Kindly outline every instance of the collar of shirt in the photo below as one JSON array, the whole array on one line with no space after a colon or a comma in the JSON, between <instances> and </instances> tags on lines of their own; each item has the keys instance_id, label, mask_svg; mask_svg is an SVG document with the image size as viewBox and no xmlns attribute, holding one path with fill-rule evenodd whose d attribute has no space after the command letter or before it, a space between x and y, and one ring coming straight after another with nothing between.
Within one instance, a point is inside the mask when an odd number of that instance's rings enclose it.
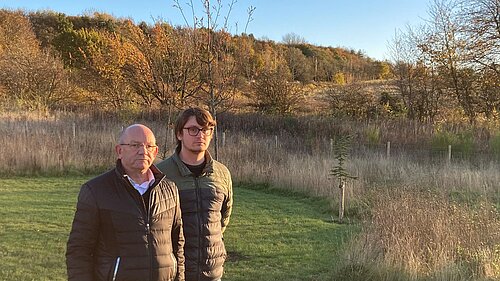
<instances>
[{"instance_id":1,"label":"collar of shirt","mask_svg":"<svg viewBox=\"0 0 500 281\"><path fill-rule=\"evenodd\" d=\"M134 188L142 195L147 191L150 186L154 183L155 179L153 174L151 170L149 168L148 172L147 170L148 180L140 184L136 183L132 178L127 175L125 175Z\"/></svg>"}]
</instances>

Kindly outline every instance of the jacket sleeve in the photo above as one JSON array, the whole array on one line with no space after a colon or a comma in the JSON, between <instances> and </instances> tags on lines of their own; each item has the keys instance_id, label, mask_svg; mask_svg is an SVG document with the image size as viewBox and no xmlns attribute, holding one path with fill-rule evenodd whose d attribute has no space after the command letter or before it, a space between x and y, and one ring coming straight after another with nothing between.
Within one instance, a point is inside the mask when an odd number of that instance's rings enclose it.
<instances>
[{"instance_id":1,"label":"jacket sleeve","mask_svg":"<svg viewBox=\"0 0 500 281\"><path fill-rule=\"evenodd\" d=\"M182 218L180 205L180 201L177 187L174 183L170 183L174 186L174 192L176 196L176 209L173 221L172 231L171 236L172 234L172 245L174 254L177 259L177 275L175 279L177 281L185 281L185 268L184 245L185 241L183 231Z\"/></svg>"},{"instance_id":2,"label":"jacket sleeve","mask_svg":"<svg viewBox=\"0 0 500 281\"><path fill-rule=\"evenodd\" d=\"M232 210L233 200L233 196L232 183L231 176L228 170L227 169L226 181L227 195L223 202L222 208L221 211L221 222L222 232L223 234L226 228L229 223L230 217Z\"/></svg>"},{"instance_id":3,"label":"jacket sleeve","mask_svg":"<svg viewBox=\"0 0 500 281\"><path fill-rule=\"evenodd\" d=\"M95 248L98 237L99 216L96 201L88 185L83 185L79 193L77 205L72 227L67 244L66 258L68 281L93 281L94 269L93 249Z\"/></svg>"}]
</instances>

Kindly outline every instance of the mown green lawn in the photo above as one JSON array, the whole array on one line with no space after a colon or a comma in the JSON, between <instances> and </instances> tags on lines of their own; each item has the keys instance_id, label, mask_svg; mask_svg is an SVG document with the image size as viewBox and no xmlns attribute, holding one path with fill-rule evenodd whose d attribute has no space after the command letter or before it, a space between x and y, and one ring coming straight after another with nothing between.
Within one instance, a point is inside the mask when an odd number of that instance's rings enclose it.
<instances>
[{"instance_id":1,"label":"mown green lawn","mask_svg":"<svg viewBox=\"0 0 500 281\"><path fill-rule=\"evenodd\" d=\"M225 235L225 241L229 256L226 264L224 280L230 281L249 280L331 280L338 260L336 255L342 243L348 239L353 227L331 223L327 203L320 200L291 195L251 186L235 186L233 214ZM66 280L64 253L79 188L89 177L66 176L68 177L22 178L0 179L0 280Z\"/></svg>"}]
</instances>

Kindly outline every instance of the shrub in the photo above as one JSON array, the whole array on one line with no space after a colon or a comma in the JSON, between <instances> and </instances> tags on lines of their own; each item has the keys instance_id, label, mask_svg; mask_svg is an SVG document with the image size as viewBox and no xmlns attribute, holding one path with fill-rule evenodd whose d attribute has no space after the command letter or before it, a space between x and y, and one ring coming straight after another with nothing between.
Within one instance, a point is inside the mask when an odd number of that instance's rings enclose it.
<instances>
[{"instance_id":1,"label":"shrub","mask_svg":"<svg viewBox=\"0 0 500 281\"><path fill-rule=\"evenodd\" d=\"M469 131L458 133L454 133L446 131L439 131L434 134L431 141L431 145L433 149L438 150L446 151L448 149L448 145L451 145L454 152L458 152L465 156L470 156L474 149L474 141L473 134Z\"/></svg>"},{"instance_id":2,"label":"shrub","mask_svg":"<svg viewBox=\"0 0 500 281\"><path fill-rule=\"evenodd\" d=\"M434 134L432 138L431 143L433 149L443 150L447 150L448 145L453 145L458 142L455 135L453 133L445 131L439 131Z\"/></svg>"},{"instance_id":3,"label":"shrub","mask_svg":"<svg viewBox=\"0 0 500 281\"><path fill-rule=\"evenodd\" d=\"M372 126L367 128L366 127L365 134L367 143L371 146L375 146L379 144L380 144L381 138L380 130L378 127Z\"/></svg>"},{"instance_id":4,"label":"shrub","mask_svg":"<svg viewBox=\"0 0 500 281\"><path fill-rule=\"evenodd\" d=\"M471 155L474 150L474 140L472 132L468 131L465 132L457 134L458 142L455 146L455 151L459 151L460 152L464 155L466 156Z\"/></svg>"},{"instance_id":5,"label":"shrub","mask_svg":"<svg viewBox=\"0 0 500 281\"><path fill-rule=\"evenodd\" d=\"M490 139L489 142L490 148L492 153L498 158L500 158L500 132L496 132Z\"/></svg>"},{"instance_id":6,"label":"shrub","mask_svg":"<svg viewBox=\"0 0 500 281\"><path fill-rule=\"evenodd\" d=\"M382 92L380 95L379 101L379 105L383 107L390 115L398 116L398 115L402 116L404 106L401 100L400 101L397 97L393 96L387 92Z\"/></svg>"}]
</instances>

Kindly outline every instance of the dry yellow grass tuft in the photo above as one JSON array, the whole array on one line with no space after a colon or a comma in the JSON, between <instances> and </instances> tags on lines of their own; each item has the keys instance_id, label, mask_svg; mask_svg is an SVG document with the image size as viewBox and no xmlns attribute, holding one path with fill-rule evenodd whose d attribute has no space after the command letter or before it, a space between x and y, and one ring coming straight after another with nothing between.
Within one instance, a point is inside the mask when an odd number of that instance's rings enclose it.
<instances>
[{"instance_id":1,"label":"dry yellow grass tuft","mask_svg":"<svg viewBox=\"0 0 500 281\"><path fill-rule=\"evenodd\" d=\"M469 206L452 201L440 194L418 191L411 189L393 189L373 191L374 204L369 217L361 234L353 241L352 246L346 253L347 264L352 263L367 265L382 265L388 268L397 268L406 273L414 280L425 277L431 280L467 280L471 278L492 278L497 281L500 276L500 250L500 213L493 206L484 202L476 206ZM464 277L456 278L457 271Z\"/></svg>"}]
</instances>

